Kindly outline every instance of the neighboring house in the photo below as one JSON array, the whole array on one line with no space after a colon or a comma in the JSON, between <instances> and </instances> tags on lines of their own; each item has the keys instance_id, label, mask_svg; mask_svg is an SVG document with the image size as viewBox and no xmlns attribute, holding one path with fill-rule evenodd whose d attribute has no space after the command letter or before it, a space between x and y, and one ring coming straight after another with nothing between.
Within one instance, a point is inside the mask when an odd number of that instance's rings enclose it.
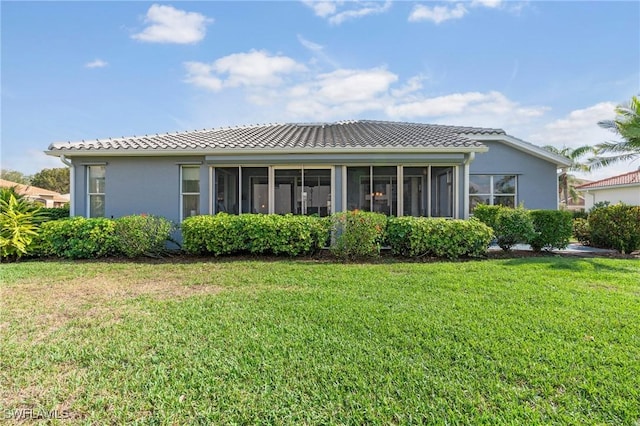
<instances>
[{"instance_id":1,"label":"neighboring house","mask_svg":"<svg viewBox=\"0 0 640 426\"><path fill-rule=\"evenodd\" d=\"M589 211L596 203L603 202L609 202L613 204L620 202L631 205L636 205L640 206L640 170L592 182L576 187L576 190L580 192L585 198L585 209Z\"/></svg>"},{"instance_id":2,"label":"neighboring house","mask_svg":"<svg viewBox=\"0 0 640 426\"><path fill-rule=\"evenodd\" d=\"M200 214L231 213L283 213L328 215L334 212L358 209L398 216L404 215L467 218L477 203L515 205L522 203L529 208L557 209L557 168L569 166L569 160L511 136L499 129L376 121L347 121L321 124L269 124L66 143L53 143L46 154L60 157L64 163L71 166L71 214L92 217L99 216L114 217L143 213L159 215L178 222L189 216Z\"/></svg>"},{"instance_id":3,"label":"neighboring house","mask_svg":"<svg viewBox=\"0 0 640 426\"><path fill-rule=\"evenodd\" d=\"M63 195L57 192L33 186L20 184L2 179L0 179L0 187L5 188L14 188L18 194L22 195L27 199L41 204L45 207L61 207L70 202L70 195Z\"/></svg>"}]
</instances>

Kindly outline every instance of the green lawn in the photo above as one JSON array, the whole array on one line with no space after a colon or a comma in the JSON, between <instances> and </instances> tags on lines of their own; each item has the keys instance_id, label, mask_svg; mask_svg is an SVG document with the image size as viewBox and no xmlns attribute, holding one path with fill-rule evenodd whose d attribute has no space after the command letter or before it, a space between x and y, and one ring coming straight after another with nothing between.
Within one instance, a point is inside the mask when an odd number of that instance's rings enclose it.
<instances>
[{"instance_id":1,"label":"green lawn","mask_svg":"<svg viewBox=\"0 0 640 426\"><path fill-rule=\"evenodd\" d=\"M640 261L631 259L586 259L551 257L439 263L336 264L310 261L231 261L217 260L180 263L90 262L28 262L0 265L1 281L0 413L6 418L23 409L59 412L76 423L211 424L420 424L640 424Z\"/></svg>"}]
</instances>

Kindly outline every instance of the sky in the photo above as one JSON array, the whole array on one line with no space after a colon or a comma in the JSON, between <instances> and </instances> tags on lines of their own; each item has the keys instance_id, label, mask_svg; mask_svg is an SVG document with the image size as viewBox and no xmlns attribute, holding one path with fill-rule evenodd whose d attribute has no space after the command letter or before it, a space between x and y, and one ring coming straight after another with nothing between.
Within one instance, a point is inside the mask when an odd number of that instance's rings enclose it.
<instances>
[{"instance_id":1,"label":"sky","mask_svg":"<svg viewBox=\"0 0 640 426\"><path fill-rule=\"evenodd\" d=\"M598 127L597 121L615 118L614 108L640 93L640 2L451 0L443 1L357 1L163 2L1 1L1 167L32 174L46 167L62 167L60 160L42 153L52 142L88 140L251 124L294 122L328 122L357 119L383 120L502 128L511 135L535 144L571 148L616 139L616 135ZM594 180L640 168L640 160L602 169L584 177Z\"/></svg>"}]
</instances>

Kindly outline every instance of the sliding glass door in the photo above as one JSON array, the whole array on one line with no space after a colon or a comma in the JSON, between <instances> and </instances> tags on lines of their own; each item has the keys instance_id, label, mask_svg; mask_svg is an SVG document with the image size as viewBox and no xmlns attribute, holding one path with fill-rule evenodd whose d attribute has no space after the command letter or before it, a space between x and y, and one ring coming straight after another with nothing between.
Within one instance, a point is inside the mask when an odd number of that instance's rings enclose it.
<instances>
[{"instance_id":1,"label":"sliding glass door","mask_svg":"<svg viewBox=\"0 0 640 426\"><path fill-rule=\"evenodd\" d=\"M316 214L320 216L328 216L331 212L331 169L286 169L274 168L274 212L278 214L288 214L286 213L306 215Z\"/></svg>"}]
</instances>

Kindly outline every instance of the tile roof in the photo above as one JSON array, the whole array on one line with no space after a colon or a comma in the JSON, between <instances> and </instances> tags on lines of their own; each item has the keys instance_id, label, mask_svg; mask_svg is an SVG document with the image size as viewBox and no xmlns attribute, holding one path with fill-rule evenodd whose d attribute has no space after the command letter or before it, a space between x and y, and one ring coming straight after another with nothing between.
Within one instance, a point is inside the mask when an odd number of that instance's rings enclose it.
<instances>
[{"instance_id":1,"label":"tile roof","mask_svg":"<svg viewBox=\"0 0 640 426\"><path fill-rule=\"evenodd\" d=\"M607 187L638 184L640 186L640 170L634 171L604 179L584 184L576 187L576 189L582 190Z\"/></svg>"},{"instance_id":2,"label":"tile roof","mask_svg":"<svg viewBox=\"0 0 640 426\"><path fill-rule=\"evenodd\" d=\"M130 137L102 139L70 143L54 143L49 146L49 154L86 153L102 151L123 153L135 151L139 152L190 151L198 152L221 149L275 149L286 150L309 149L325 150L346 148L357 149L375 148L400 149L404 148L457 149L471 151L484 149L485 145L467 136L472 134L493 135L505 135L504 131L500 129L379 121L358 120L332 123L308 123L274 124L243 126Z\"/></svg>"},{"instance_id":3,"label":"tile roof","mask_svg":"<svg viewBox=\"0 0 640 426\"><path fill-rule=\"evenodd\" d=\"M57 192L33 186L29 185L25 185L10 181L2 179L0 179L0 188L15 188L16 192L21 195L31 198L41 198L50 199L56 202L69 202L69 197L61 194Z\"/></svg>"}]
</instances>

